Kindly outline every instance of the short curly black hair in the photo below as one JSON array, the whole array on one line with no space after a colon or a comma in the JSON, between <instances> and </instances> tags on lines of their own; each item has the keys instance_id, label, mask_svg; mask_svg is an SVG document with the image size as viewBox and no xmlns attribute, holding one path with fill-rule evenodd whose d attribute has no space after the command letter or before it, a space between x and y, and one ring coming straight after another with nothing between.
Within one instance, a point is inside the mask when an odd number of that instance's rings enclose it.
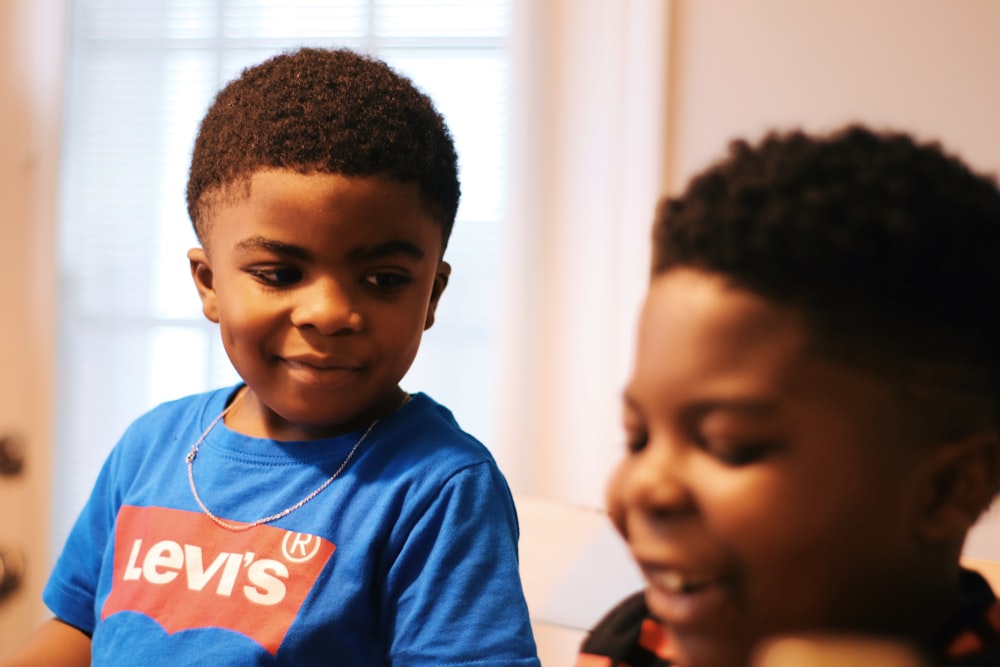
<instances>
[{"instance_id":1,"label":"short curly black hair","mask_svg":"<svg viewBox=\"0 0 1000 667\"><path fill-rule=\"evenodd\" d=\"M878 131L854 124L826 134L808 134L802 131L770 132L755 144L740 140L730 143L728 156L695 177L681 196L662 200L653 229L653 276L678 267L689 267L724 276L728 281L800 313L821 349L913 374L918 367L942 383L987 400L995 421L1000 415L1000 194L995 177L977 173L937 143L921 143L905 132Z\"/></svg>"},{"instance_id":2,"label":"short curly black hair","mask_svg":"<svg viewBox=\"0 0 1000 667\"><path fill-rule=\"evenodd\" d=\"M219 92L202 121L195 140L187 187L187 207L198 238L204 242L209 215L220 195L233 196L242 191L232 187L247 186L252 175L261 169L284 168L306 173L334 173L351 177L384 176L401 182L416 183L429 213L440 223L445 246L452 230L460 196L457 156L450 130L430 99L407 78L377 59L346 49L304 48L274 56L245 70Z\"/></svg>"}]
</instances>

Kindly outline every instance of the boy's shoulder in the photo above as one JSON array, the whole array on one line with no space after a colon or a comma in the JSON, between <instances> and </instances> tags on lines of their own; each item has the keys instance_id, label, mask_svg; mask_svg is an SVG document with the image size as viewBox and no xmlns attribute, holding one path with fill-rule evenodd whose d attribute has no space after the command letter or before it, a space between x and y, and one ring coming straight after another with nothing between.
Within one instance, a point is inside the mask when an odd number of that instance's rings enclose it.
<instances>
[{"instance_id":1,"label":"boy's shoulder","mask_svg":"<svg viewBox=\"0 0 1000 667\"><path fill-rule=\"evenodd\" d=\"M386 425L385 440L394 443L393 448L420 457L446 456L467 459L470 463L493 461L492 455L482 442L461 427L449 408L422 392L417 392L397 413L385 419Z\"/></svg>"},{"instance_id":2,"label":"boy's shoulder","mask_svg":"<svg viewBox=\"0 0 1000 667\"><path fill-rule=\"evenodd\" d=\"M394 413L382 418L367 440L376 444L381 457L405 467L454 471L479 464L496 465L492 455L483 443L460 426L450 409L424 393L418 392L403 406ZM133 421L124 434L118 447L144 457L152 448L161 452L168 450L173 442L188 447L225 408L227 402L243 385L233 385L160 403Z\"/></svg>"},{"instance_id":3,"label":"boy's shoulder","mask_svg":"<svg viewBox=\"0 0 1000 667\"><path fill-rule=\"evenodd\" d=\"M233 396L242 385L238 384L197 393L159 403L138 417L131 425L129 429L154 427L158 425L166 427L181 427L194 422L201 423L206 416L210 420L225 408L228 399ZM180 419L187 420L179 423Z\"/></svg>"},{"instance_id":4,"label":"boy's shoulder","mask_svg":"<svg viewBox=\"0 0 1000 667\"><path fill-rule=\"evenodd\" d=\"M135 449L146 450L150 444L162 444L177 440L190 439L191 435L200 433L224 408L229 397L234 394L240 385L216 389L163 402L153 407L132 421L124 432L116 449Z\"/></svg>"}]
</instances>

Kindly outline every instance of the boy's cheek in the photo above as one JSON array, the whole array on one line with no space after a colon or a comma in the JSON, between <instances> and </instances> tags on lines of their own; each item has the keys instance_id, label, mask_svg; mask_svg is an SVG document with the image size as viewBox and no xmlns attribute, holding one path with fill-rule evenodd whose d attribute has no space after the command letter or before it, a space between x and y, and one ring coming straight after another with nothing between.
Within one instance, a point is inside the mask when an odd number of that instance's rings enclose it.
<instances>
[{"instance_id":1,"label":"boy's cheek","mask_svg":"<svg viewBox=\"0 0 1000 667\"><path fill-rule=\"evenodd\" d=\"M627 469L630 463L624 459L614 470L606 487L605 498L609 519L622 536L626 538L625 505L623 498L625 481L627 477Z\"/></svg>"}]
</instances>

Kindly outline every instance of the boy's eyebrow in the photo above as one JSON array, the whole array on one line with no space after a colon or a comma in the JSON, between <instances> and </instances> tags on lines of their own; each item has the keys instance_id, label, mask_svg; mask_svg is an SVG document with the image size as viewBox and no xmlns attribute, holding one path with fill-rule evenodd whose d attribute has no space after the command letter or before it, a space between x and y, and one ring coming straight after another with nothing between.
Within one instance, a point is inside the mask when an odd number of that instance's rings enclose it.
<instances>
[{"instance_id":1,"label":"boy's eyebrow","mask_svg":"<svg viewBox=\"0 0 1000 667\"><path fill-rule=\"evenodd\" d=\"M246 238L241 240L235 244L234 249L238 251L263 250L280 254L287 255L299 259L307 259L309 255L308 251L300 246L289 244L283 242L257 235Z\"/></svg>"},{"instance_id":2,"label":"boy's eyebrow","mask_svg":"<svg viewBox=\"0 0 1000 667\"><path fill-rule=\"evenodd\" d=\"M377 259L395 255L405 255L417 260L422 260L426 255L424 251L417 245L411 242L403 240L393 240L371 246L360 247L352 250L348 253L348 257L355 261L359 261Z\"/></svg>"},{"instance_id":3,"label":"boy's eyebrow","mask_svg":"<svg viewBox=\"0 0 1000 667\"><path fill-rule=\"evenodd\" d=\"M753 415L768 415L777 412L777 405L772 401L767 399L747 398L738 398L734 399L715 399L700 401L694 404L691 409L694 413L701 416L718 411L738 412Z\"/></svg>"},{"instance_id":4,"label":"boy's eyebrow","mask_svg":"<svg viewBox=\"0 0 1000 667\"><path fill-rule=\"evenodd\" d=\"M711 413L721 411L741 413L751 416L767 416L775 414L779 411L778 406L774 401L766 398L714 398L696 401L684 407L684 412L696 418L701 418ZM638 403L627 391L622 394L623 401L628 408L642 412Z\"/></svg>"},{"instance_id":5,"label":"boy's eyebrow","mask_svg":"<svg viewBox=\"0 0 1000 667\"><path fill-rule=\"evenodd\" d=\"M394 240L369 246L365 246L353 249L347 255L353 261L362 261L382 258L395 255L405 255L417 260L421 260L427 255L420 247L411 242L403 240ZM243 239L236 243L234 247L237 251L262 250L290 256L299 259L309 259L310 253L306 249L300 246L286 243L258 235Z\"/></svg>"}]
</instances>

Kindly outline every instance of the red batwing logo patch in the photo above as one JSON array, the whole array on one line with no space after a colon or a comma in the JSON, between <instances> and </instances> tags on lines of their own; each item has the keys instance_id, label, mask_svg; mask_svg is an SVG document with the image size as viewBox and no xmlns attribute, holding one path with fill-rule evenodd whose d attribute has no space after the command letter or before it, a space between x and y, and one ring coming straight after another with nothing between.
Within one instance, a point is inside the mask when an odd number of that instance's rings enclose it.
<instances>
[{"instance_id":1,"label":"red batwing logo patch","mask_svg":"<svg viewBox=\"0 0 1000 667\"><path fill-rule=\"evenodd\" d=\"M116 523L113 588L102 609L102 620L119 611L142 612L156 621L170 634L186 629L216 627L236 631L254 640L274 656L304 601L336 547L332 543L315 535L296 533L266 525L239 532L225 530L200 513L156 507L125 506L120 509Z\"/></svg>"}]
</instances>

